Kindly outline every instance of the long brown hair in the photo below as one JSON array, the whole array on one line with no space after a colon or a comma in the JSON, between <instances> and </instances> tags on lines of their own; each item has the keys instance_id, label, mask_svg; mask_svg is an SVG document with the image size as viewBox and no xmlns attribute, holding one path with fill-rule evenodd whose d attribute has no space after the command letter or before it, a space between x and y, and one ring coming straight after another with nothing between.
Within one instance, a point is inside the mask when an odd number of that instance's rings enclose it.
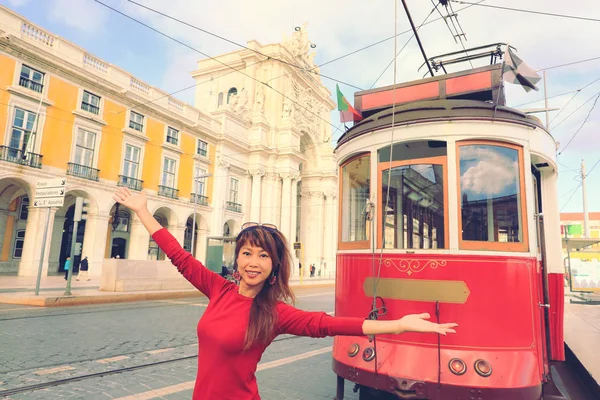
<instances>
[{"instance_id":1,"label":"long brown hair","mask_svg":"<svg viewBox=\"0 0 600 400\"><path fill-rule=\"evenodd\" d=\"M241 247L247 244L264 249L268 253L272 263L272 275L276 275L276 281L272 286L267 280L259 293L253 300L250 313L249 322L244 344L244 350L249 350L255 343L268 344L275 336L275 328L277 321L276 305L279 300L293 304L295 297L289 286L289 280L291 272L291 259L285 237L278 230L259 226L253 226L241 231L236 240L234 269L237 270L237 260Z\"/></svg>"}]
</instances>

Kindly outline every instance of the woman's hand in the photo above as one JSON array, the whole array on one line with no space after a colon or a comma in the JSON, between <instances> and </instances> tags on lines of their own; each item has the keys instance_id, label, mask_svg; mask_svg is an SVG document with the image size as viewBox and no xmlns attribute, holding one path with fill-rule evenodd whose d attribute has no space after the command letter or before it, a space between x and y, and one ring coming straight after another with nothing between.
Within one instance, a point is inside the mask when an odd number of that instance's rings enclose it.
<instances>
[{"instance_id":1,"label":"woman's hand","mask_svg":"<svg viewBox=\"0 0 600 400\"><path fill-rule=\"evenodd\" d=\"M142 211L147 210L147 198L143 190L138 194L132 194L127 188L121 187L113 194L113 199L120 204L125 206L137 214Z\"/></svg>"},{"instance_id":2,"label":"woman's hand","mask_svg":"<svg viewBox=\"0 0 600 400\"><path fill-rule=\"evenodd\" d=\"M421 314L410 314L403 317L397 321L399 326L399 333L406 332L435 333L445 335L448 333L456 333L453 328L459 326L455 323L449 323L439 324L429 321L430 315L429 313L423 313Z\"/></svg>"}]
</instances>

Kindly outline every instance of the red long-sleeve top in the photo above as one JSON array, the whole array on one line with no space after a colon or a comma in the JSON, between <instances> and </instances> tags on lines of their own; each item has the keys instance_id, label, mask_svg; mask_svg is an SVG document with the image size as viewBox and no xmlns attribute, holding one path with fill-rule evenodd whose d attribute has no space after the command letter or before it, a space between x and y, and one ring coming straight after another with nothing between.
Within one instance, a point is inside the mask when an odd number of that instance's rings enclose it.
<instances>
[{"instance_id":1,"label":"red long-sleeve top","mask_svg":"<svg viewBox=\"0 0 600 400\"><path fill-rule=\"evenodd\" d=\"M192 400L260 400L255 374L258 364L267 345L257 344L245 352L243 346L253 299L238 293L238 286L211 271L185 251L171 234L164 228L153 234L153 238L185 278L189 281L211 301L197 325L198 345L198 369ZM275 334L292 334L301 336L320 337L340 335L362 336L363 319L334 317L322 312L308 312L297 309L280 301L276 307L278 319Z\"/></svg>"}]
</instances>

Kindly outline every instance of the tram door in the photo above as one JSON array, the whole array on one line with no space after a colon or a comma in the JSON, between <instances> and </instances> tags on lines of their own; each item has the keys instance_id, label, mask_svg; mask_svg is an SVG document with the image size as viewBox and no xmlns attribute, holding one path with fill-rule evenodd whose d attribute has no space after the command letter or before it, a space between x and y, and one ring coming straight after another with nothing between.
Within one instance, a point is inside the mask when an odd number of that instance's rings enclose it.
<instances>
[{"instance_id":1,"label":"tram door","mask_svg":"<svg viewBox=\"0 0 600 400\"><path fill-rule=\"evenodd\" d=\"M536 252L540 265L540 280L538 283L538 301L534 303L541 304L538 308L542 336L542 349L545 377L550 375L548 360L549 331L548 327L549 322L547 319L546 308L542 306L545 302L544 292L546 291L547 280L545 280L547 264L545 250L544 236L541 231L543 228L539 221L538 215L543 213L541 189L541 174L539 170L532 165L532 177L534 200L534 221L536 229Z\"/></svg>"}]
</instances>

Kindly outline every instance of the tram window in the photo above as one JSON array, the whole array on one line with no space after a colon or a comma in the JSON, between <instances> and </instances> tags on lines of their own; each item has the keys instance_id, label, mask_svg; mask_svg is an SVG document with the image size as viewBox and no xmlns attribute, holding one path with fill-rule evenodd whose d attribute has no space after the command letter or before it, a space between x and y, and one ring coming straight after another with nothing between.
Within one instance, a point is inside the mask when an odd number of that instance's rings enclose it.
<instances>
[{"instance_id":1,"label":"tram window","mask_svg":"<svg viewBox=\"0 0 600 400\"><path fill-rule=\"evenodd\" d=\"M411 164L392 168L390 177L388 168L382 171L382 205L386 203L387 197L387 207L381 207L384 211L382 219L384 248L405 249L440 249L445 248L445 212L443 166L432 164Z\"/></svg>"},{"instance_id":2,"label":"tram window","mask_svg":"<svg viewBox=\"0 0 600 400\"><path fill-rule=\"evenodd\" d=\"M443 156L447 156L447 143L444 141L439 141L425 140L423 141L416 141L410 142L394 143L393 150L392 161L402 161L433 157ZM389 162L390 156L390 146L382 147L378 152L378 162Z\"/></svg>"},{"instance_id":3,"label":"tram window","mask_svg":"<svg viewBox=\"0 0 600 400\"><path fill-rule=\"evenodd\" d=\"M521 192L519 152L516 148L501 146L478 144L471 144L459 146L461 210L462 234L462 241L513 243L523 243L524 239ZM503 250L503 247L490 247L489 249ZM505 250L512 250L509 246Z\"/></svg>"},{"instance_id":4,"label":"tram window","mask_svg":"<svg viewBox=\"0 0 600 400\"><path fill-rule=\"evenodd\" d=\"M340 218L341 222L341 230L340 234L341 242L364 242L369 240L369 224L367 223L365 211L368 199L370 198L370 155L365 155L354 159L349 162L342 167L342 185ZM368 242L364 245L368 248Z\"/></svg>"}]
</instances>

